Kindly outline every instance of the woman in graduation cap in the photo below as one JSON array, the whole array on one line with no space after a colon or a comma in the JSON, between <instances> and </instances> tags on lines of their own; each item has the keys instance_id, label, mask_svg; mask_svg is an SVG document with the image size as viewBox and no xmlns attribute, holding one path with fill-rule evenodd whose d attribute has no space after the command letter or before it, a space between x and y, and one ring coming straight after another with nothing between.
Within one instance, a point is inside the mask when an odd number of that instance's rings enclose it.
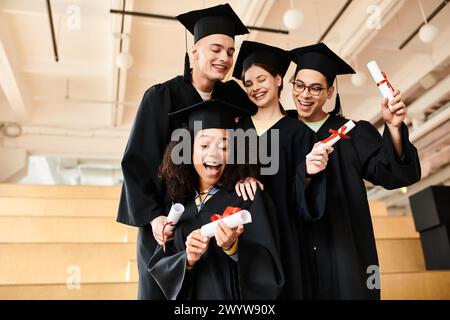
<instances>
[{"instance_id":1,"label":"woman in graduation cap","mask_svg":"<svg viewBox=\"0 0 450 320\"><path fill-rule=\"evenodd\" d=\"M172 142L166 150L160 172L172 200L184 204L185 210L175 227L173 240L166 243L165 251L159 246L150 260L148 266L149 273L158 284L166 299L185 299L200 300L275 299L279 296L284 280L278 250L276 213L270 200L264 193L257 191L253 201L245 201L235 193L234 187L239 178L232 164L228 164L230 136L227 130L235 128L235 117L250 114L247 110L216 100L210 100L172 113L171 118L188 119L190 136L188 147L181 151L187 160L178 165L179 160L172 158L180 153L173 150L179 142ZM231 229L222 222L218 223L214 238L203 237L200 232L200 227L221 216L244 209L250 211L253 222ZM201 128L196 129L194 121L201 124Z\"/></svg>"},{"instance_id":2,"label":"woman in graduation cap","mask_svg":"<svg viewBox=\"0 0 450 320\"><path fill-rule=\"evenodd\" d=\"M124 178L120 200L117 221L132 226L139 227L137 255L139 278L138 299L145 299L156 294L153 290L158 287L148 277L146 265L157 243L162 243L163 239L161 230L166 218L164 211L166 199L163 184L158 177L158 168L162 160L165 147L170 140L171 132L180 126L179 121L169 119L169 113L212 98L224 100L256 112L256 107L248 99L246 94L235 81L222 82L233 64L234 36L248 33L247 29L229 5L225 4L181 14L177 18L194 36L194 45L192 46L193 68L189 67L189 58L187 53L185 73L163 83L154 85L145 92L135 118L121 164ZM166 235L169 239L172 233L166 229Z\"/></svg>"},{"instance_id":3,"label":"woman in graduation cap","mask_svg":"<svg viewBox=\"0 0 450 320\"><path fill-rule=\"evenodd\" d=\"M334 146L335 150L331 153L326 173L327 177L326 208L323 218L315 223L310 223L305 226L310 241L309 252L314 262L314 297L318 299L380 299L380 274L376 248L364 179L389 190L413 184L420 180L421 173L419 160L416 148L409 141L407 128L403 121L406 114L406 108L397 89L389 111L387 98L381 101L381 109L385 123L383 137L368 121L359 121L353 129ZM324 44L320 43L292 50L292 57L297 66L294 76L292 94L298 112L294 116L306 124L316 133L317 140L322 140L330 136L330 129L337 130L348 121L341 115L339 94L337 95L335 109L328 115L322 108L328 98L332 97L334 89L333 84L337 75L355 73L351 67Z\"/></svg>"},{"instance_id":4,"label":"woman in graduation cap","mask_svg":"<svg viewBox=\"0 0 450 320\"><path fill-rule=\"evenodd\" d=\"M285 226L280 230L281 255L286 281L282 299L306 299L311 298L310 276L303 247L303 238L301 226L303 220L315 220L320 218L323 213L325 205L325 176L319 173L325 168L328 158L328 152L332 151L331 147L327 150L313 149L315 139L314 134L307 126L300 122L287 116L279 100L280 95L283 85L283 79L291 61L289 52L279 48L252 41L244 41L240 49L233 75L242 81L249 97L258 107L257 113L240 121L240 127L244 129L254 129L259 137L260 149L265 148L272 161L262 165L260 180L264 185L265 191L271 196L277 209L279 225ZM307 160L306 156L313 148L312 155ZM306 183L310 184L307 192L305 187Z\"/></svg>"}]
</instances>

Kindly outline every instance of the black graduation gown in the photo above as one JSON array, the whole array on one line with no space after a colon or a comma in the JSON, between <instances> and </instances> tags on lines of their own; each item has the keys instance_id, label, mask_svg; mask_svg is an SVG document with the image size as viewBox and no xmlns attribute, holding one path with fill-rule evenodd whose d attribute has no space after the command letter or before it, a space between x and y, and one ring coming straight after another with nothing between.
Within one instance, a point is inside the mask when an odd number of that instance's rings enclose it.
<instances>
[{"instance_id":1,"label":"black graduation gown","mask_svg":"<svg viewBox=\"0 0 450 320\"><path fill-rule=\"evenodd\" d=\"M185 211L175 227L173 241L167 243L165 254L159 245L148 264L148 271L160 287L166 299L193 300L223 300L276 299L280 294L284 281L283 273L279 256L279 243L276 231L277 227L276 212L269 197L262 192L258 191L255 196L255 200L245 202L233 192L220 190L207 201L202 209L198 212L193 199L185 203ZM221 248L217 246L215 238L211 238L207 251L191 270L186 270L186 251L185 242L188 235L193 231L210 222L210 216L216 213L221 214L228 205L249 210L252 215L252 222L244 226L244 233L239 237L238 250L238 262L232 260Z\"/></svg>"},{"instance_id":2,"label":"black graduation gown","mask_svg":"<svg viewBox=\"0 0 450 320\"><path fill-rule=\"evenodd\" d=\"M124 178L118 211L117 221L129 225L139 227L137 243L137 255L139 275L138 299L142 299L154 295L153 289L157 287L150 279L146 270L147 262L153 253L157 243L153 236L149 222L156 217L164 214L165 204L169 201L164 190L164 186L157 174L163 155L166 146L170 140L172 131L182 124L169 120L168 113L190 106L203 100L191 83L186 83L181 75L167 81L153 86L146 91L140 104L129 138L121 164ZM256 111L256 106L249 101L247 96L235 81L217 82L213 88L212 98L220 99Z\"/></svg>"},{"instance_id":3,"label":"black graduation gown","mask_svg":"<svg viewBox=\"0 0 450 320\"><path fill-rule=\"evenodd\" d=\"M315 141L314 132L303 123L288 117L283 117L259 138L260 143L265 138L267 142L267 150L271 150L271 139L274 129L279 131L279 168L275 175L261 175L260 180L264 185L264 189L271 197L277 210L277 217L280 230L281 258L286 280L282 299L312 299L311 271L307 262L308 257L305 253L306 246L304 239L302 228L303 221L319 219L323 214L325 207L325 196L326 186L324 174L319 174L313 178L307 190L305 190L305 178L306 170L305 163L306 155L311 151ZM240 127L244 129L256 129L250 117L241 120Z\"/></svg>"},{"instance_id":4,"label":"black graduation gown","mask_svg":"<svg viewBox=\"0 0 450 320\"><path fill-rule=\"evenodd\" d=\"M420 180L421 172L417 150L409 141L407 126L402 125L402 142L405 155L403 161L399 158L392 143L388 128L384 130L383 137L368 121L359 121L349 133L350 139L342 139L334 145L334 152L330 154L326 171L327 179L327 200L325 213L321 220L307 225L308 238L311 242L309 252L313 258L315 273L315 299L380 299L380 290L372 289L374 284L374 271L367 267L379 265L366 191L363 180L369 181L375 185L379 185L389 190L410 185ZM349 120L332 114L315 134L320 141L330 136L329 129L337 130Z\"/></svg>"}]
</instances>

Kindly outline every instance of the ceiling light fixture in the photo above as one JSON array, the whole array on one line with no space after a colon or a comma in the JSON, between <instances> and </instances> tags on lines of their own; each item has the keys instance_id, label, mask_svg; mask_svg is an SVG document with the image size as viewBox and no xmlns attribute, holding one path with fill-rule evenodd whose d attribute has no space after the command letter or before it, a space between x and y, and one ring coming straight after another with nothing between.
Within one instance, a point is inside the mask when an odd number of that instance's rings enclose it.
<instances>
[{"instance_id":1,"label":"ceiling light fixture","mask_svg":"<svg viewBox=\"0 0 450 320\"><path fill-rule=\"evenodd\" d=\"M2 122L4 123L0 123L0 129L3 134L7 137L16 138L14 137L19 137L22 133L22 128L20 125L20 124L13 122Z\"/></svg>"},{"instance_id":2,"label":"ceiling light fixture","mask_svg":"<svg viewBox=\"0 0 450 320\"><path fill-rule=\"evenodd\" d=\"M299 28L302 24L304 19L304 14L299 10L294 8L294 1L292 0L290 1L291 5L291 8L286 11L283 17L283 21L285 26L290 30L295 30Z\"/></svg>"},{"instance_id":3,"label":"ceiling light fixture","mask_svg":"<svg viewBox=\"0 0 450 320\"><path fill-rule=\"evenodd\" d=\"M434 25L428 23L421 0L417 0L418 2L419 7L421 11L422 17L424 21L424 25L420 28L419 32L419 36L420 40L424 43L430 43L434 40L435 40L439 33L439 29Z\"/></svg>"},{"instance_id":4,"label":"ceiling light fixture","mask_svg":"<svg viewBox=\"0 0 450 320\"><path fill-rule=\"evenodd\" d=\"M351 80L352 84L356 87L361 87L366 83L367 79L367 74L359 68L358 61L357 63L356 59L353 59L355 67L355 71L356 73L351 75Z\"/></svg>"},{"instance_id":5,"label":"ceiling light fixture","mask_svg":"<svg viewBox=\"0 0 450 320\"><path fill-rule=\"evenodd\" d=\"M121 51L123 47L124 31L124 22L125 12L126 0L123 1L122 16L121 27L120 36L119 53L116 58L116 63L117 67L123 70L125 70L131 67L133 63L133 57L130 53Z\"/></svg>"},{"instance_id":6,"label":"ceiling light fixture","mask_svg":"<svg viewBox=\"0 0 450 320\"><path fill-rule=\"evenodd\" d=\"M122 52L118 54L116 58L116 65L120 68L124 70L125 70L129 68L132 66L134 60L132 55L126 52Z\"/></svg>"}]
</instances>

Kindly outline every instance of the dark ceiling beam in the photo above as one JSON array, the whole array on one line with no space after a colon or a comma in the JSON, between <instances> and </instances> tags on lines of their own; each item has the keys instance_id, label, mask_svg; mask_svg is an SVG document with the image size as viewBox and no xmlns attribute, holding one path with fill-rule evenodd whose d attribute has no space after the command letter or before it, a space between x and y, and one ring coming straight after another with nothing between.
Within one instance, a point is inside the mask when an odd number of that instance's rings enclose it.
<instances>
[{"instance_id":1,"label":"dark ceiling beam","mask_svg":"<svg viewBox=\"0 0 450 320\"><path fill-rule=\"evenodd\" d=\"M414 31L399 47L400 51L401 50L418 34L421 28L421 27L425 25L425 22L424 22L419 26L414 30ZM450 0L445 0L427 17L427 21L430 22L450 1Z\"/></svg>"},{"instance_id":2,"label":"dark ceiling beam","mask_svg":"<svg viewBox=\"0 0 450 320\"><path fill-rule=\"evenodd\" d=\"M176 17L143 12L129 11L125 11L113 9L110 9L110 13L115 14L122 14L140 17L159 19L166 20L177 20ZM252 26L246 26L248 29L258 31L273 33L284 34L289 34L289 31L285 30L268 28Z\"/></svg>"},{"instance_id":3,"label":"dark ceiling beam","mask_svg":"<svg viewBox=\"0 0 450 320\"><path fill-rule=\"evenodd\" d=\"M114 116L114 121L113 125L114 127L119 125L118 120L119 101L120 93L121 72L121 68L117 67L116 87L115 104L114 109L115 107ZM126 4L126 0L123 0L122 5L122 10L118 10L121 15L121 26L120 35L119 50L119 54L122 53L123 45L124 22L125 15L124 15Z\"/></svg>"},{"instance_id":4,"label":"dark ceiling beam","mask_svg":"<svg viewBox=\"0 0 450 320\"><path fill-rule=\"evenodd\" d=\"M50 0L48 0L46 1L48 17L51 31L52 40L54 55L55 61L58 62L59 60L58 52L55 35L53 20L52 16L52 12L51 7Z\"/></svg>"},{"instance_id":5,"label":"dark ceiling beam","mask_svg":"<svg viewBox=\"0 0 450 320\"><path fill-rule=\"evenodd\" d=\"M347 9L352 2L354 0L348 0L345 4L341 9L334 19L322 35L317 42L318 43L322 42L335 25L343 14Z\"/></svg>"}]
</instances>

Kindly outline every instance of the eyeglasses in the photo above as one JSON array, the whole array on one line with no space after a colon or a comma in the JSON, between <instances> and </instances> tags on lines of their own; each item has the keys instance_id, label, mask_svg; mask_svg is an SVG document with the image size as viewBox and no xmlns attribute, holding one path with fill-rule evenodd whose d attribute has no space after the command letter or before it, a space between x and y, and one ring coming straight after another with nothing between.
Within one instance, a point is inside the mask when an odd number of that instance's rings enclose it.
<instances>
[{"instance_id":1,"label":"eyeglasses","mask_svg":"<svg viewBox=\"0 0 450 320\"><path fill-rule=\"evenodd\" d=\"M298 93L302 93L306 90L304 89L308 89L309 94L313 96L319 96L323 89L324 90L328 88L324 87L318 86L317 85L307 86L303 83L299 81L291 81L291 82L293 85L293 89Z\"/></svg>"}]
</instances>

